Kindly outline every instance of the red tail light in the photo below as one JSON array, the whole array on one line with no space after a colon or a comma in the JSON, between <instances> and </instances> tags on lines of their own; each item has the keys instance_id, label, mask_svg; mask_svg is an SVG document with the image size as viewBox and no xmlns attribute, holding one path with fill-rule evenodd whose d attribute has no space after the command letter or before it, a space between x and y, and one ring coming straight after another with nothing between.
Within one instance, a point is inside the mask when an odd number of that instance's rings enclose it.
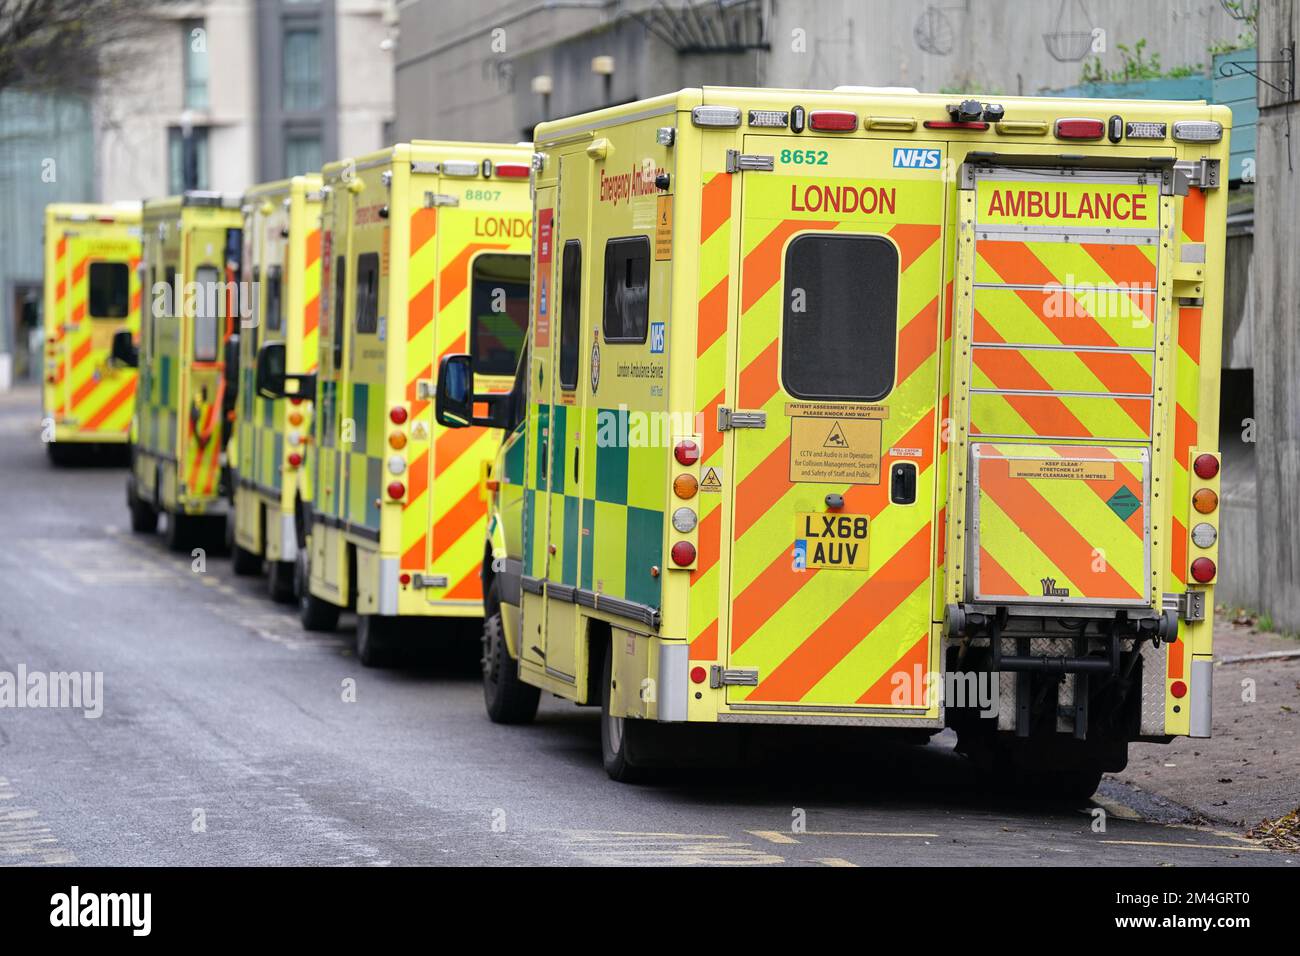
<instances>
[{"instance_id":1,"label":"red tail light","mask_svg":"<svg viewBox=\"0 0 1300 956\"><path fill-rule=\"evenodd\" d=\"M399 499L403 497L405 493L405 488L403 483L399 481L391 481L387 487L387 492L391 499Z\"/></svg>"},{"instance_id":2,"label":"red tail light","mask_svg":"<svg viewBox=\"0 0 1300 956\"><path fill-rule=\"evenodd\" d=\"M857 114L848 111L828 110L812 111L809 117L809 128L814 131L831 132L850 132L856 130L858 122Z\"/></svg>"},{"instance_id":3,"label":"red tail light","mask_svg":"<svg viewBox=\"0 0 1300 956\"><path fill-rule=\"evenodd\" d=\"M495 168L495 173L498 178L504 178L527 179L530 174L530 167L526 164L498 164Z\"/></svg>"},{"instance_id":4,"label":"red tail light","mask_svg":"<svg viewBox=\"0 0 1300 956\"><path fill-rule=\"evenodd\" d=\"M692 669L690 675L692 682L699 684L703 683L707 679L708 673L705 667L698 665Z\"/></svg>"},{"instance_id":5,"label":"red tail light","mask_svg":"<svg viewBox=\"0 0 1300 956\"><path fill-rule=\"evenodd\" d=\"M1185 682L1181 681L1174 681L1170 686L1170 693L1176 698L1180 699L1186 696L1187 690L1187 686Z\"/></svg>"},{"instance_id":6,"label":"red tail light","mask_svg":"<svg viewBox=\"0 0 1300 956\"><path fill-rule=\"evenodd\" d=\"M1218 474L1220 465L1218 460L1214 455L1208 454L1202 454L1195 459L1193 467L1196 475L1203 480L1208 480L1213 478Z\"/></svg>"},{"instance_id":7,"label":"red tail light","mask_svg":"<svg viewBox=\"0 0 1300 956\"><path fill-rule=\"evenodd\" d=\"M1202 557L1194 560L1191 564L1190 568L1192 576L1198 583L1206 583L1210 581L1215 577L1217 570L1215 563L1209 558Z\"/></svg>"},{"instance_id":8,"label":"red tail light","mask_svg":"<svg viewBox=\"0 0 1300 956\"><path fill-rule=\"evenodd\" d=\"M300 453L294 452L288 455L287 460L289 465L294 468L301 466L303 459Z\"/></svg>"},{"instance_id":9,"label":"red tail light","mask_svg":"<svg viewBox=\"0 0 1300 956\"><path fill-rule=\"evenodd\" d=\"M700 454L700 450L699 446L695 441L687 439L680 442L675 446L674 453L676 459L681 465L688 466L693 464L699 460Z\"/></svg>"},{"instance_id":10,"label":"red tail light","mask_svg":"<svg viewBox=\"0 0 1300 956\"><path fill-rule=\"evenodd\" d=\"M696 555L696 549L690 542L684 541L679 541L673 545L670 554L674 563L679 566L686 566L691 564L695 561Z\"/></svg>"},{"instance_id":11,"label":"red tail light","mask_svg":"<svg viewBox=\"0 0 1300 956\"><path fill-rule=\"evenodd\" d=\"M1060 139L1083 140L1090 140L1101 139L1105 134L1105 124L1103 120L1082 118L1058 119L1055 128L1055 135Z\"/></svg>"},{"instance_id":12,"label":"red tail light","mask_svg":"<svg viewBox=\"0 0 1300 956\"><path fill-rule=\"evenodd\" d=\"M982 121L954 121L948 120L942 121L928 120L923 123L925 128L936 130L987 130L990 124Z\"/></svg>"},{"instance_id":13,"label":"red tail light","mask_svg":"<svg viewBox=\"0 0 1300 956\"><path fill-rule=\"evenodd\" d=\"M395 406L390 411L390 419L394 424L401 425L407 420L408 414L406 409L401 406Z\"/></svg>"}]
</instances>

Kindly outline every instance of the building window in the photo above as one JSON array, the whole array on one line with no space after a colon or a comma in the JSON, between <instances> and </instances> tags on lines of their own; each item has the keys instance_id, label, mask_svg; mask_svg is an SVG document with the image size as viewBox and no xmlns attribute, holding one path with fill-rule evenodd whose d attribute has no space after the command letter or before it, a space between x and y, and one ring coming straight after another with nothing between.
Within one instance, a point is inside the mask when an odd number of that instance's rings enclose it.
<instances>
[{"instance_id":1,"label":"building window","mask_svg":"<svg viewBox=\"0 0 1300 956\"><path fill-rule=\"evenodd\" d=\"M319 31L314 29L295 29L286 31L283 38L283 108L287 111L309 111L321 108L321 56Z\"/></svg>"},{"instance_id":2,"label":"building window","mask_svg":"<svg viewBox=\"0 0 1300 956\"><path fill-rule=\"evenodd\" d=\"M786 297L783 320L782 378L787 391L797 398L816 401L876 402L892 390L895 369L900 255L891 241L876 235L803 235L796 237L787 248L785 260Z\"/></svg>"},{"instance_id":3,"label":"building window","mask_svg":"<svg viewBox=\"0 0 1300 956\"><path fill-rule=\"evenodd\" d=\"M204 127L194 127L191 132L194 153L193 166L190 177L186 177L184 139L181 129L177 127L171 127L168 134L169 166L169 192L175 194L190 188L203 190L209 188L209 166L208 129Z\"/></svg>"},{"instance_id":4,"label":"building window","mask_svg":"<svg viewBox=\"0 0 1300 956\"><path fill-rule=\"evenodd\" d=\"M323 164L323 149L320 135L316 133L299 133L289 132L285 138L284 175L290 177L311 172L319 172Z\"/></svg>"},{"instance_id":5,"label":"building window","mask_svg":"<svg viewBox=\"0 0 1300 956\"><path fill-rule=\"evenodd\" d=\"M208 39L204 20L184 20L182 26L184 85L184 107L190 109L205 110L209 108L208 82L209 78Z\"/></svg>"}]
</instances>

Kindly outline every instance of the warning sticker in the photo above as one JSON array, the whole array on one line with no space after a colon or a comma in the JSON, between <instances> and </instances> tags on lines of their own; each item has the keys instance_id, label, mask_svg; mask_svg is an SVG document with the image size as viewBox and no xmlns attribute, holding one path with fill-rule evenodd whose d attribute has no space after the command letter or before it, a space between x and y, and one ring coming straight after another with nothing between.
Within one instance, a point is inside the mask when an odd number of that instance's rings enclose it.
<instances>
[{"instance_id":1,"label":"warning sticker","mask_svg":"<svg viewBox=\"0 0 1300 956\"><path fill-rule=\"evenodd\" d=\"M722 488L722 484L720 471L715 467L709 467L706 470L700 482L699 488L701 492L720 492Z\"/></svg>"},{"instance_id":2,"label":"warning sticker","mask_svg":"<svg viewBox=\"0 0 1300 956\"><path fill-rule=\"evenodd\" d=\"M889 418L889 407L881 405L864 405L854 406L832 403L813 403L787 402L784 410L787 417L851 419L878 419L885 420Z\"/></svg>"},{"instance_id":3,"label":"warning sticker","mask_svg":"<svg viewBox=\"0 0 1300 956\"><path fill-rule=\"evenodd\" d=\"M796 567L834 569L869 570L867 546L869 519L866 514L812 513L796 513L794 558Z\"/></svg>"},{"instance_id":4,"label":"warning sticker","mask_svg":"<svg viewBox=\"0 0 1300 956\"><path fill-rule=\"evenodd\" d=\"M878 419L844 417L831 419L807 417L791 418L791 440L790 481L795 482L810 482L852 484L879 484L882 434L882 422Z\"/></svg>"},{"instance_id":5,"label":"warning sticker","mask_svg":"<svg viewBox=\"0 0 1300 956\"><path fill-rule=\"evenodd\" d=\"M655 261L671 260L672 256L672 235L673 197L669 195L662 195L658 197L655 231Z\"/></svg>"},{"instance_id":6,"label":"warning sticker","mask_svg":"<svg viewBox=\"0 0 1300 956\"><path fill-rule=\"evenodd\" d=\"M1141 507L1141 500L1126 486L1121 486L1106 502L1107 506L1122 520L1127 521L1130 516Z\"/></svg>"},{"instance_id":7,"label":"warning sticker","mask_svg":"<svg viewBox=\"0 0 1300 956\"><path fill-rule=\"evenodd\" d=\"M1015 478L1062 479L1087 480L1109 480L1114 478L1114 463L1106 461L1067 459L1043 459L1039 460L1012 460L1008 462L1009 476Z\"/></svg>"}]
</instances>

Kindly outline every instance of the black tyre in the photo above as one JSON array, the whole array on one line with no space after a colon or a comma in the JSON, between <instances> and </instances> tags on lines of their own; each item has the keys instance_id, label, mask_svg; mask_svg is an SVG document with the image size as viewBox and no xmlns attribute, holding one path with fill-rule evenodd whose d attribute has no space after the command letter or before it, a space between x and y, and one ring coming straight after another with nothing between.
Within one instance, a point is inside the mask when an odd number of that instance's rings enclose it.
<instances>
[{"instance_id":1,"label":"black tyre","mask_svg":"<svg viewBox=\"0 0 1300 956\"><path fill-rule=\"evenodd\" d=\"M310 590L310 567L307 549L299 549L298 569L299 585L298 598L300 622L305 630L316 632L331 632L336 629L342 609L337 605L313 595Z\"/></svg>"},{"instance_id":2,"label":"black tyre","mask_svg":"<svg viewBox=\"0 0 1300 956\"><path fill-rule=\"evenodd\" d=\"M279 603L292 603L295 597L294 590L295 566L294 562L276 561L267 561L267 583L268 593L272 600Z\"/></svg>"},{"instance_id":3,"label":"black tyre","mask_svg":"<svg viewBox=\"0 0 1300 956\"><path fill-rule=\"evenodd\" d=\"M371 668L389 666L394 655L394 636L400 621L392 617L363 614L358 616L356 636L356 654L359 661L366 667Z\"/></svg>"},{"instance_id":4,"label":"black tyre","mask_svg":"<svg viewBox=\"0 0 1300 956\"><path fill-rule=\"evenodd\" d=\"M67 467L77 463L79 458L77 445L50 440L46 445L48 458L52 464L58 467Z\"/></svg>"},{"instance_id":5,"label":"black tyre","mask_svg":"<svg viewBox=\"0 0 1300 956\"><path fill-rule=\"evenodd\" d=\"M243 548L236 542L231 543L230 548L232 564L232 569L237 576L252 576L262 573L262 559L261 555Z\"/></svg>"},{"instance_id":6,"label":"black tyre","mask_svg":"<svg viewBox=\"0 0 1300 956\"><path fill-rule=\"evenodd\" d=\"M539 705L540 689L520 680L517 660L510 656L504 634L498 588L495 579L489 587L485 600L486 613L482 638L483 650L482 656L484 700L488 716L495 724L524 724L533 722Z\"/></svg>"},{"instance_id":7,"label":"black tyre","mask_svg":"<svg viewBox=\"0 0 1300 956\"><path fill-rule=\"evenodd\" d=\"M133 479L128 482L127 502L130 514L131 530L136 533L145 534L152 534L157 532L159 514L152 504L144 501L137 496Z\"/></svg>"},{"instance_id":8,"label":"black tyre","mask_svg":"<svg viewBox=\"0 0 1300 956\"><path fill-rule=\"evenodd\" d=\"M652 755L660 727L651 721L611 716L612 676L612 648L607 646L602 658L601 733L602 762L607 773L614 780L626 783L645 782L653 776L654 765Z\"/></svg>"},{"instance_id":9,"label":"black tyre","mask_svg":"<svg viewBox=\"0 0 1300 956\"><path fill-rule=\"evenodd\" d=\"M170 550L178 552L186 550L193 538L193 519L189 516L168 511L166 517L165 543Z\"/></svg>"}]
</instances>

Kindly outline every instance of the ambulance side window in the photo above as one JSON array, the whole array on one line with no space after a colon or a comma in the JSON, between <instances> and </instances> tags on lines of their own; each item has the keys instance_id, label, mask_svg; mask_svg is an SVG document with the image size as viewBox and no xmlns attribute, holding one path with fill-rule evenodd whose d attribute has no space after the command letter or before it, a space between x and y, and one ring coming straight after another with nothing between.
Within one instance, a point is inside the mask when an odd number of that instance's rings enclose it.
<instances>
[{"instance_id":1,"label":"ambulance side window","mask_svg":"<svg viewBox=\"0 0 1300 956\"><path fill-rule=\"evenodd\" d=\"M579 370L579 353L581 318L581 303L582 249L580 240L569 240L565 243L562 259L560 319L560 353L559 382L562 389L573 390L577 385Z\"/></svg>"},{"instance_id":2,"label":"ambulance side window","mask_svg":"<svg viewBox=\"0 0 1300 956\"><path fill-rule=\"evenodd\" d=\"M125 317L127 313L129 290L129 268L125 263L115 262L92 262L88 268L89 296L88 311L92 318L120 319Z\"/></svg>"},{"instance_id":3,"label":"ambulance side window","mask_svg":"<svg viewBox=\"0 0 1300 956\"><path fill-rule=\"evenodd\" d=\"M219 338L220 287L218 270L211 266L201 266L195 270L195 282L197 286L194 302L194 324L193 357L196 362L215 362L218 356Z\"/></svg>"},{"instance_id":4,"label":"ambulance side window","mask_svg":"<svg viewBox=\"0 0 1300 956\"><path fill-rule=\"evenodd\" d=\"M870 402L883 398L892 388L895 369L899 259L896 247L882 236L822 235L804 234L792 240L786 252L782 352L782 380L787 391L796 398L821 401Z\"/></svg>"},{"instance_id":5,"label":"ambulance side window","mask_svg":"<svg viewBox=\"0 0 1300 956\"><path fill-rule=\"evenodd\" d=\"M611 343L644 343L647 337L650 260L650 241L646 236L610 239L606 244L603 327L604 339Z\"/></svg>"},{"instance_id":6,"label":"ambulance side window","mask_svg":"<svg viewBox=\"0 0 1300 956\"><path fill-rule=\"evenodd\" d=\"M360 334L374 334L378 327L378 283L379 257L377 253L365 253L358 256L357 263L356 307L356 331Z\"/></svg>"},{"instance_id":7,"label":"ambulance side window","mask_svg":"<svg viewBox=\"0 0 1300 956\"><path fill-rule=\"evenodd\" d=\"M282 268L278 265L268 266L266 277L267 286L266 331L278 331L282 328L283 320L282 295Z\"/></svg>"},{"instance_id":8,"label":"ambulance side window","mask_svg":"<svg viewBox=\"0 0 1300 956\"><path fill-rule=\"evenodd\" d=\"M336 256L334 268L335 276L334 294L332 303L333 315L333 364L335 369L341 368L344 340L345 304L344 299L346 288L345 261L344 255Z\"/></svg>"}]
</instances>

